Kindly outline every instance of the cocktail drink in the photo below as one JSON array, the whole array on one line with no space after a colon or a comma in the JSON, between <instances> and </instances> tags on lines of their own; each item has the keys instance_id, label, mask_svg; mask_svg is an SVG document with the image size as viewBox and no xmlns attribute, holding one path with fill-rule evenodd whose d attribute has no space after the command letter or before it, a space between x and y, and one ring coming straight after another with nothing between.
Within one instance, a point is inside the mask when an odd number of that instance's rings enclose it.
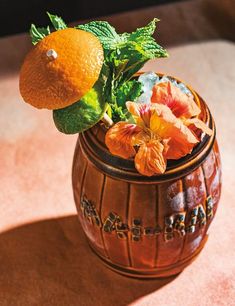
<instances>
[{"instance_id":1,"label":"cocktail drink","mask_svg":"<svg viewBox=\"0 0 235 306\"><path fill-rule=\"evenodd\" d=\"M219 151L215 137L215 124L206 103L194 90L176 78L152 72L137 73L149 59L168 56L167 52L152 37L158 20L154 19L147 26L130 33L117 34L114 28L106 22L95 21L69 29L60 17L48 14L56 31L51 34L49 28L37 28L32 24L31 33L35 46L25 59L20 74L20 90L25 101L39 108L47 108L53 110L53 119L58 130L66 134L79 133L73 164L73 188L79 219L91 247L104 263L117 272L134 277L160 277L179 273L199 254L207 239L207 231L216 211L221 191L221 171Z\"/></svg>"}]
</instances>

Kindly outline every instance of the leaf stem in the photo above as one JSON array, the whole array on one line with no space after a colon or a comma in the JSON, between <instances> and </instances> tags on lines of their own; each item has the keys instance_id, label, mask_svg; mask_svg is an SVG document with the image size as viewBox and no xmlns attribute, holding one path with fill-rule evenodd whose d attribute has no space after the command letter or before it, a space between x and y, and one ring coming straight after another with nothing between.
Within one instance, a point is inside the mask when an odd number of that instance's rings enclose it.
<instances>
[{"instance_id":1,"label":"leaf stem","mask_svg":"<svg viewBox=\"0 0 235 306\"><path fill-rule=\"evenodd\" d=\"M101 119L105 124L108 128L109 127L113 125L113 120L109 117L107 113L105 111L103 118Z\"/></svg>"}]
</instances>

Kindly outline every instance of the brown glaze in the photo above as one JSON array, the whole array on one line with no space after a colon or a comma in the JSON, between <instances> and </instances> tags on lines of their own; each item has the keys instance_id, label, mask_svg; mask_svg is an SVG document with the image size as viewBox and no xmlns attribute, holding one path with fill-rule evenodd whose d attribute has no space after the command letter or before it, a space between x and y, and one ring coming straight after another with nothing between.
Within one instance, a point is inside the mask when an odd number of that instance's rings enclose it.
<instances>
[{"instance_id":1,"label":"brown glaze","mask_svg":"<svg viewBox=\"0 0 235 306\"><path fill-rule=\"evenodd\" d=\"M213 129L212 137L204 136L200 144L196 146L191 154L177 161L170 161L165 174L151 177L143 177L135 170L133 160L125 160L111 155L105 145L104 140L106 129L100 124L79 135L74 157L72 178L75 202L77 207L79 219L90 245L97 255L112 269L120 273L135 277L159 277L172 275L180 272L196 257L203 247L207 239L207 230L216 212L221 190L221 168L219 151L215 137L215 125L205 102L194 92L197 102L202 110L200 117L205 123Z\"/></svg>"}]
</instances>

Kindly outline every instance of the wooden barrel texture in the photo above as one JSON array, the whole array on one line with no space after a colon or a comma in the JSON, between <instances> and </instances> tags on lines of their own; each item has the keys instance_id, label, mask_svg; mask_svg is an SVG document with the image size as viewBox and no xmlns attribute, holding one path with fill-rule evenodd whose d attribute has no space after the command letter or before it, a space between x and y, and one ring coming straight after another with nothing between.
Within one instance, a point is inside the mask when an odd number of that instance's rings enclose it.
<instances>
[{"instance_id":1,"label":"wooden barrel texture","mask_svg":"<svg viewBox=\"0 0 235 306\"><path fill-rule=\"evenodd\" d=\"M215 137L215 129L212 117L205 103L201 104L203 120L213 129L214 135L209 137L196 148L192 154L185 159L170 164L165 174L149 178L139 175L134 168L133 161L128 161L113 157L108 151L104 144L105 129L99 124L90 130L80 135L75 150L72 175L74 196L80 222L92 248L108 267L120 273L131 276L148 278L155 277L164 277L179 273L199 254L207 239L208 228L216 213L221 191L221 167L219 150Z\"/></svg>"}]
</instances>

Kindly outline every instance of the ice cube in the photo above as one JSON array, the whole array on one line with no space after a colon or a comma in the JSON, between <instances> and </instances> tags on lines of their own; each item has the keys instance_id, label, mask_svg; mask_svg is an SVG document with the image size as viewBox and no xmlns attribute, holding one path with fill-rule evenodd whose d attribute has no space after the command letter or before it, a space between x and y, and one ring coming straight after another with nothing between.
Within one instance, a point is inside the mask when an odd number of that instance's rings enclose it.
<instances>
[{"instance_id":1,"label":"ice cube","mask_svg":"<svg viewBox=\"0 0 235 306\"><path fill-rule=\"evenodd\" d=\"M173 83L173 80L169 77L165 75L161 78L160 77L158 82L157 80L157 83L169 82Z\"/></svg>"},{"instance_id":2,"label":"ice cube","mask_svg":"<svg viewBox=\"0 0 235 306\"><path fill-rule=\"evenodd\" d=\"M153 86L159 81L159 77L153 72L150 71L150 72L143 73L143 74L139 76L138 81L142 83L143 85L143 91L145 92L149 90L152 90Z\"/></svg>"},{"instance_id":3,"label":"ice cube","mask_svg":"<svg viewBox=\"0 0 235 306\"><path fill-rule=\"evenodd\" d=\"M170 82L174 85L178 87L181 91L189 96L193 96L190 90L188 89L184 83L178 82L174 79L166 75L164 75L160 77L155 73L151 71L150 72L146 72L139 76L138 81L142 83L142 88L143 92L136 100L137 103L151 103L152 90L154 85L159 83L166 82Z\"/></svg>"},{"instance_id":4,"label":"ice cube","mask_svg":"<svg viewBox=\"0 0 235 306\"><path fill-rule=\"evenodd\" d=\"M159 81L159 77L153 72L146 72L139 76L138 81L143 84L142 88L143 92L138 98L136 101L138 103L149 103L152 101L150 101L152 94L152 89L155 84Z\"/></svg>"},{"instance_id":5,"label":"ice cube","mask_svg":"<svg viewBox=\"0 0 235 306\"><path fill-rule=\"evenodd\" d=\"M139 103L151 103L152 90L149 91L145 92L144 92L137 98L136 102Z\"/></svg>"},{"instance_id":6,"label":"ice cube","mask_svg":"<svg viewBox=\"0 0 235 306\"><path fill-rule=\"evenodd\" d=\"M163 77L159 79L156 83L169 82L169 81L174 85L178 87L181 91L189 96L193 96L192 95L191 91L187 88L185 84L181 82L178 82L174 79L168 76L164 75Z\"/></svg>"},{"instance_id":7,"label":"ice cube","mask_svg":"<svg viewBox=\"0 0 235 306\"><path fill-rule=\"evenodd\" d=\"M177 85L181 90L183 92L189 96L193 96L192 95L191 91L187 88L185 84L181 83L178 83Z\"/></svg>"}]
</instances>

